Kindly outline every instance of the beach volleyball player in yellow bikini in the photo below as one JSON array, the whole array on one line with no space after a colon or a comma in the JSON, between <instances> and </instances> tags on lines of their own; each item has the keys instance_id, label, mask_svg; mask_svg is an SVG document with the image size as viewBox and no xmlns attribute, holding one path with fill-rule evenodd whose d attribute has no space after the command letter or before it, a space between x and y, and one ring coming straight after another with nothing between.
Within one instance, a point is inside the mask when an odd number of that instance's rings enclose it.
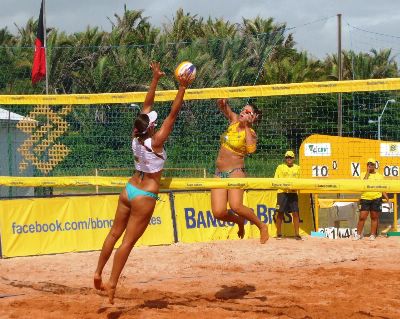
<instances>
[{"instance_id":1,"label":"beach volleyball player in yellow bikini","mask_svg":"<svg viewBox=\"0 0 400 319\"><path fill-rule=\"evenodd\" d=\"M256 149L257 136L252 127L255 122L261 118L261 112L253 105L249 104L245 105L239 114L233 112L226 99L220 99L216 102L220 110L229 121L229 126L227 130L221 137L221 145L216 162L216 169L215 176L221 178L239 178L246 177L244 162L246 155L254 153ZM260 241L263 245L269 238L267 225L263 223L253 212L249 207L243 205L244 189L211 189L211 202L213 215L219 220L236 223L239 227L238 236L243 239L245 233L244 226L245 219L255 224L260 229ZM228 202L230 207L236 214L228 213L227 206Z\"/></svg>"}]
</instances>

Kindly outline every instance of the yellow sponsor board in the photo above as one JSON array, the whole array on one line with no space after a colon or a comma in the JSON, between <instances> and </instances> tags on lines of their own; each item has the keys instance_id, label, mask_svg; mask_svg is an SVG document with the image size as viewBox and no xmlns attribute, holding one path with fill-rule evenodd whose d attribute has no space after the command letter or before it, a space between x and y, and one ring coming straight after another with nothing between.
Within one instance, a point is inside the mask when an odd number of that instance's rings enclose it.
<instances>
[{"instance_id":1,"label":"yellow sponsor board","mask_svg":"<svg viewBox=\"0 0 400 319\"><path fill-rule=\"evenodd\" d=\"M9 200L0 200L0 229L2 244L2 253L4 257L23 256L93 250L101 249L104 240L112 225L119 195L108 195L106 196L93 196L23 199ZM136 245L148 245L169 244L174 242L170 207L168 194L160 194L161 201L157 201L156 208L148 227L144 234Z\"/></svg>"},{"instance_id":2,"label":"yellow sponsor board","mask_svg":"<svg viewBox=\"0 0 400 319\"><path fill-rule=\"evenodd\" d=\"M361 172L367 171L367 163L368 159L373 158L376 162L377 169L385 178L385 180L396 180L400 179L400 142L394 142L356 138L342 137L323 135L311 135L302 142L299 152L299 156L301 169L301 177L306 178L329 179L360 179ZM389 187L393 190L393 187Z\"/></svg>"},{"instance_id":3,"label":"yellow sponsor board","mask_svg":"<svg viewBox=\"0 0 400 319\"><path fill-rule=\"evenodd\" d=\"M174 194L175 211L178 239L179 242L203 242L215 240L238 239L237 235L238 227L232 223L220 221L214 218L211 211L211 196L210 192L198 192L196 193L178 193ZM271 237L276 235L276 229L274 221L276 202L276 191L245 191L244 196L244 204L251 208L263 223L267 223ZM308 233L313 229L313 222L310 202L310 198L308 194L300 194L299 200L301 223L301 234ZM290 214L285 214L283 226L283 233L288 236L293 236L294 232L292 224L292 218ZM259 238L259 232L257 227L246 221L245 228L246 233L245 238Z\"/></svg>"},{"instance_id":4,"label":"yellow sponsor board","mask_svg":"<svg viewBox=\"0 0 400 319\"><path fill-rule=\"evenodd\" d=\"M45 198L6 200L0 201L0 230L2 242L2 257L10 257L95 250L101 249L104 240L112 225L119 195ZM179 242L197 242L230 239L237 239L237 226L224 222L216 220L211 213L211 204L210 191L198 192L174 193L174 209L176 224L176 230ZM157 201L156 208L148 228L135 246L169 244L174 243L174 229L170 203L168 194L160 194L161 201ZM264 223L268 224L271 237L276 235L275 221L276 191L251 191L245 191L244 198L244 204L250 207ZM309 194L299 194L299 201L301 224L301 234L309 233L313 228L313 223ZM284 214L283 233L288 236L294 235L291 214ZM259 238L259 233L257 227L246 222L246 238ZM121 239L116 246L120 245Z\"/></svg>"}]
</instances>

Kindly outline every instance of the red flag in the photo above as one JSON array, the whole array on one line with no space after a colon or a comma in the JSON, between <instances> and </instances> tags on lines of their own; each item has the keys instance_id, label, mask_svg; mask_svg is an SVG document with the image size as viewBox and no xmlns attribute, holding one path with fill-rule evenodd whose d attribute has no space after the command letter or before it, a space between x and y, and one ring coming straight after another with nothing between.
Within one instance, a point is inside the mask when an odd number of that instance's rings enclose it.
<instances>
[{"instance_id":1,"label":"red flag","mask_svg":"<svg viewBox=\"0 0 400 319\"><path fill-rule=\"evenodd\" d=\"M44 34L43 11L43 0L42 0L41 5L39 20L36 40L35 41L35 50L32 71L32 84L36 83L43 79L46 75L46 54L44 46Z\"/></svg>"}]
</instances>

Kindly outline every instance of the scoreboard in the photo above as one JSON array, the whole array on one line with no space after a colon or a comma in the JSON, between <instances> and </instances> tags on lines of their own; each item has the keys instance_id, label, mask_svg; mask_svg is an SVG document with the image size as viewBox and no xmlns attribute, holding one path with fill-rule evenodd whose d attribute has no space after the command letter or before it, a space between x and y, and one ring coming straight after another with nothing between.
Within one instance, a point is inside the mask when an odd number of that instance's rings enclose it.
<instances>
[{"instance_id":1,"label":"scoreboard","mask_svg":"<svg viewBox=\"0 0 400 319\"><path fill-rule=\"evenodd\" d=\"M383 175L386 179L400 179L400 142L394 142L356 138L321 135L311 135L303 141L300 147L299 154L299 163L301 170L301 178L305 178L360 179L361 172L367 171L367 160L373 157L376 161L377 171Z\"/></svg>"}]
</instances>

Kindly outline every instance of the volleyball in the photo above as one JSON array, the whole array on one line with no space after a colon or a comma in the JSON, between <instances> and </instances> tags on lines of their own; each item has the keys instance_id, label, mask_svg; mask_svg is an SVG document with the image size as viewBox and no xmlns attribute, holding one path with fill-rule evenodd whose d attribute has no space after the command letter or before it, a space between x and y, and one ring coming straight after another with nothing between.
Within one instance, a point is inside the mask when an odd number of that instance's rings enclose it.
<instances>
[{"instance_id":1,"label":"volleyball","mask_svg":"<svg viewBox=\"0 0 400 319\"><path fill-rule=\"evenodd\" d=\"M175 70L175 76L177 80L179 80L181 76L185 74L185 72L189 72L190 76L190 82L191 82L195 79L196 73L196 68L191 62L185 61L181 63L180 63Z\"/></svg>"}]
</instances>

